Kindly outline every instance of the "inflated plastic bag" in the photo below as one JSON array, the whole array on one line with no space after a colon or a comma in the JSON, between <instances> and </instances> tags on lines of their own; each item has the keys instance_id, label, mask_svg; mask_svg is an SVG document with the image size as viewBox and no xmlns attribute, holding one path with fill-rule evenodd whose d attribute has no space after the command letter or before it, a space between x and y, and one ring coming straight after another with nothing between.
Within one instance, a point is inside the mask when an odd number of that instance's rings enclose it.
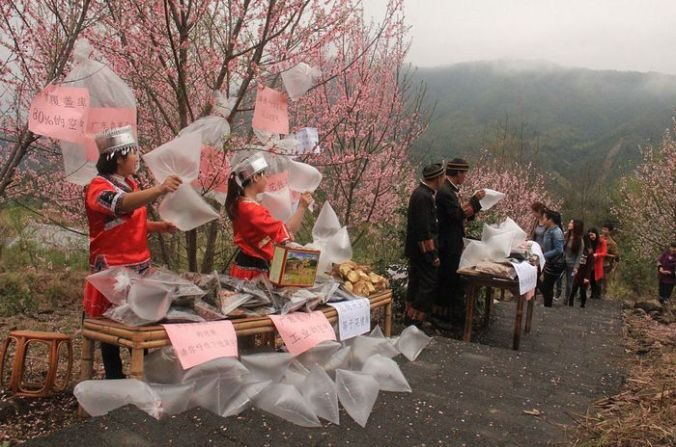
<instances>
[{"instance_id":1,"label":"inflated plastic bag","mask_svg":"<svg viewBox=\"0 0 676 447\"><path fill-rule=\"evenodd\" d=\"M296 357L298 361L307 368L311 368L315 365L323 366L341 349L342 345L338 342L332 340L328 340L320 343Z\"/></svg>"},{"instance_id":2,"label":"inflated plastic bag","mask_svg":"<svg viewBox=\"0 0 676 447\"><path fill-rule=\"evenodd\" d=\"M292 100L296 100L306 93L316 82L321 76L321 71L302 62L289 69L281 73L282 80L287 93Z\"/></svg>"},{"instance_id":3,"label":"inflated plastic bag","mask_svg":"<svg viewBox=\"0 0 676 447\"><path fill-rule=\"evenodd\" d=\"M505 197L505 194L491 189L484 189L485 193L485 197L480 200L480 203L482 211L486 211L491 208L499 202Z\"/></svg>"},{"instance_id":4,"label":"inflated plastic bag","mask_svg":"<svg viewBox=\"0 0 676 447\"><path fill-rule=\"evenodd\" d=\"M288 187L285 187L277 191L266 191L261 196L261 203L271 214L274 218L286 222L293 215L291 203L291 193Z\"/></svg>"},{"instance_id":5,"label":"inflated plastic bag","mask_svg":"<svg viewBox=\"0 0 676 447\"><path fill-rule=\"evenodd\" d=\"M115 409L130 404L134 405L158 420L161 413L161 400L159 396L147 383L134 379L121 379L119 380L87 380L76 385L73 393L84 410L91 416L102 416Z\"/></svg>"},{"instance_id":6,"label":"inflated plastic bag","mask_svg":"<svg viewBox=\"0 0 676 447\"><path fill-rule=\"evenodd\" d=\"M426 346L431 342L432 338L428 336L422 331L412 324L403 330L397 342L397 348L409 361L414 361Z\"/></svg>"},{"instance_id":7,"label":"inflated plastic bag","mask_svg":"<svg viewBox=\"0 0 676 447\"><path fill-rule=\"evenodd\" d=\"M146 382L161 384L175 384L181 382L185 373L176 355L173 347L169 346L152 351L144 357L144 378Z\"/></svg>"},{"instance_id":8,"label":"inflated plastic bag","mask_svg":"<svg viewBox=\"0 0 676 447\"><path fill-rule=\"evenodd\" d=\"M90 275L85 279L95 288L110 302L118 305L126 302L128 294L133 281L141 277L138 273L125 267L112 267Z\"/></svg>"},{"instance_id":9,"label":"inflated plastic bag","mask_svg":"<svg viewBox=\"0 0 676 447\"><path fill-rule=\"evenodd\" d=\"M171 304L170 292L168 288L158 282L145 281L142 277L131 284L127 300L133 312L141 318L151 321L159 321L165 317Z\"/></svg>"},{"instance_id":10,"label":"inflated plastic bag","mask_svg":"<svg viewBox=\"0 0 676 447\"><path fill-rule=\"evenodd\" d=\"M339 426L339 411L336 385L326 372L319 366L315 364L310 371L300 389L303 396L310 405L312 409L318 417L329 421Z\"/></svg>"},{"instance_id":11,"label":"inflated plastic bag","mask_svg":"<svg viewBox=\"0 0 676 447\"><path fill-rule=\"evenodd\" d=\"M351 358L351 346L346 346L341 348L337 351L329 358L327 362L322 365L323 369L331 376L335 376L335 371L339 369L347 369L349 366Z\"/></svg>"},{"instance_id":12,"label":"inflated plastic bag","mask_svg":"<svg viewBox=\"0 0 676 447\"><path fill-rule=\"evenodd\" d=\"M252 404L252 399L256 397L259 393L269 386L273 382L269 381L262 381L264 382L259 382L248 384L242 387L238 392L230 401L221 414L222 417L234 416L239 414L250 407Z\"/></svg>"},{"instance_id":13,"label":"inflated plastic bag","mask_svg":"<svg viewBox=\"0 0 676 447\"><path fill-rule=\"evenodd\" d=\"M152 324L157 322L157 320L147 320L140 317L134 312L129 304L125 302L124 304L112 306L103 313L103 316L111 320L127 326L136 327Z\"/></svg>"},{"instance_id":14,"label":"inflated plastic bag","mask_svg":"<svg viewBox=\"0 0 676 447\"><path fill-rule=\"evenodd\" d=\"M225 379L233 381L233 385L244 377L249 371L240 361L235 358L229 357L220 357L192 367L185 371L182 381L185 382L216 376Z\"/></svg>"},{"instance_id":15,"label":"inflated plastic bag","mask_svg":"<svg viewBox=\"0 0 676 447\"><path fill-rule=\"evenodd\" d=\"M483 242L482 241L470 240L464 248L460 259L459 268L470 267L475 265L480 262L490 260L491 256L491 252L490 247Z\"/></svg>"},{"instance_id":16,"label":"inflated plastic bag","mask_svg":"<svg viewBox=\"0 0 676 447\"><path fill-rule=\"evenodd\" d=\"M352 367L359 370L363 367L367 359L376 354L382 355L388 358L392 358L399 355L399 351L385 338L365 336L357 336L352 339L351 344L352 351L351 362Z\"/></svg>"},{"instance_id":17,"label":"inflated plastic bag","mask_svg":"<svg viewBox=\"0 0 676 447\"><path fill-rule=\"evenodd\" d=\"M290 364L282 380L282 383L293 385L300 389L310 371L303 365L295 359L290 363Z\"/></svg>"},{"instance_id":18,"label":"inflated plastic bag","mask_svg":"<svg viewBox=\"0 0 676 447\"><path fill-rule=\"evenodd\" d=\"M341 226L338 217L328 201L324 203L315 223L312 230L312 237L315 242L327 240L341 229Z\"/></svg>"},{"instance_id":19,"label":"inflated plastic bag","mask_svg":"<svg viewBox=\"0 0 676 447\"><path fill-rule=\"evenodd\" d=\"M96 163L98 156L94 139L94 134L105 129L130 124L136 127L136 102L133 91L125 82L106 65L90 58L94 50L86 39L78 39L75 43L73 50L74 62L72 68L64 80L64 84L70 87L84 87L88 89L90 97L88 122L85 131L86 135L81 144L60 142L62 150L67 181L80 185L86 185L97 175ZM118 122L122 116L128 117L127 122ZM107 127L103 127L104 121Z\"/></svg>"},{"instance_id":20,"label":"inflated plastic bag","mask_svg":"<svg viewBox=\"0 0 676 447\"><path fill-rule=\"evenodd\" d=\"M257 408L277 416L294 424L306 427L320 427L321 423L309 404L300 393L296 387L292 385L277 383L269 386L257 395L253 400Z\"/></svg>"},{"instance_id":21,"label":"inflated plastic bag","mask_svg":"<svg viewBox=\"0 0 676 447\"><path fill-rule=\"evenodd\" d=\"M167 194L163 199L159 206L159 214L162 219L172 223L181 231L188 231L198 227L218 218L219 214L209 205L203 199L189 184L182 184L175 192Z\"/></svg>"},{"instance_id":22,"label":"inflated plastic bag","mask_svg":"<svg viewBox=\"0 0 676 447\"><path fill-rule=\"evenodd\" d=\"M169 175L175 175L180 176L184 183L189 183L198 178L202 143L200 135L191 133L177 137L157 148L143 155L143 159L158 183L162 183Z\"/></svg>"},{"instance_id":23,"label":"inflated plastic bag","mask_svg":"<svg viewBox=\"0 0 676 447\"><path fill-rule=\"evenodd\" d=\"M262 353L246 355L241 355L241 362L248 370L247 382L258 382L268 380L278 382L283 377L293 358L293 355L289 353L280 353L274 352L272 353Z\"/></svg>"},{"instance_id":24,"label":"inflated plastic bag","mask_svg":"<svg viewBox=\"0 0 676 447\"><path fill-rule=\"evenodd\" d=\"M379 338L385 338L384 334L382 331L382 330L378 324L377 324L370 333L369 335L370 337Z\"/></svg>"},{"instance_id":25,"label":"inflated plastic bag","mask_svg":"<svg viewBox=\"0 0 676 447\"><path fill-rule=\"evenodd\" d=\"M336 382L337 394L340 402L347 412L360 426L365 427L379 393L379 386L374 377L368 374L340 369L336 371Z\"/></svg>"},{"instance_id":26,"label":"inflated plastic bag","mask_svg":"<svg viewBox=\"0 0 676 447\"><path fill-rule=\"evenodd\" d=\"M289 186L290 190L302 193L307 192L314 192L320 184L322 179L322 174L314 167L308 164L289 160L288 169Z\"/></svg>"},{"instance_id":27,"label":"inflated plastic bag","mask_svg":"<svg viewBox=\"0 0 676 447\"><path fill-rule=\"evenodd\" d=\"M194 389L189 398L189 409L198 406L208 410L218 415L223 414L236 398L243 385L241 382L225 377L218 375L210 375L194 381Z\"/></svg>"},{"instance_id":28,"label":"inflated plastic bag","mask_svg":"<svg viewBox=\"0 0 676 447\"><path fill-rule=\"evenodd\" d=\"M353 254L352 247L347 227L343 227L328 239L324 252L330 263L339 264L350 260Z\"/></svg>"},{"instance_id":29,"label":"inflated plastic bag","mask_svg":"<svg viewBox=\"0 0 676 447\"><path fill-rule=\"evenodd\" d=\"M195 384L194 382L183 384L149 384L150 388L159 396L161 402L159 412L158 419L162 419L167 416L177 415L189 409L190 398L192 394Z\"/></svg>"},{"instance_id":30,"label":"inflated plastic bag","mask_svg":"<svg viewBox=\"0 0 676 447\"><path fill-rule=\"evenodd\" d=\"M408 382L395 361L378 354L368 358L362 369L362 372L372 375L378 383L381 391L402 392L411 392L412 390Z\"/></svg>"},{"instance_id":31,"label":"inflated plastic bag","mask_svg":"<svg viewBox=\"0 0 676 447\"><path fill-rule=\"evenodd\" d=\"M229 98L221 92L216 92L214 106L211 114L196 120L187 126L179 132L179 136L183 136L189 134L194 134L199 135L203 145L210 146L222 149L230 134L230 126L226 118L228 117L236 101L236 98Z\"/></svg>"}]
</instances>

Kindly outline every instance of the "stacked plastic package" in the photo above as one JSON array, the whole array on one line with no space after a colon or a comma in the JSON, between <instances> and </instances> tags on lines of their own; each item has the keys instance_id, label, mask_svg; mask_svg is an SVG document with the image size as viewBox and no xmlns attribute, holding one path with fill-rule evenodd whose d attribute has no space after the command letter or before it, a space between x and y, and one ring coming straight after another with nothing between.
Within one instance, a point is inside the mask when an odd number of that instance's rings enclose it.
<instances>
[{"instance_id":1,"label":"stacked plastic package","mask_svg":"<svg viewBox=\"0 0 676 447\"><path fill-rule=\"evenodd\" d=\"M359 425L365 426L380 392L411 392L411 388L394 358L401 354L413 362L432 339L412 325L403 331L399 337L385 338L378 326L368 335L356 337L342 343L330 341L322 343L296 357L286 352L256 352L242 355L238 358L219 358L183 371L171 347L159 349L145 357L145 381L133 379L117 380L93 380L82 382L76 386L74 393L82 407L92 416L98 416L131 403L158 420L200 406L222 417L234 416L252 407L268 412L295 424L307 427L322 427L322 420L336 424L340 424L339 403Z\"/></svg>"}]
</instances>

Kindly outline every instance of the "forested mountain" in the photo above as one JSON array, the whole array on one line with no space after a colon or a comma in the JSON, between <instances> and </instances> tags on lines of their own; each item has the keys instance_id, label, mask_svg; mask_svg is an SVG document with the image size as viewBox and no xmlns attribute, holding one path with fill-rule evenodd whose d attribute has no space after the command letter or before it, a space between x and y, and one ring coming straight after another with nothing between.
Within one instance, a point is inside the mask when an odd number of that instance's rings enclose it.
<instances>
[{"instance_id":1,"label":"forested mountain","mask_svg":"<svg viewBox=\"0 0 676 447\"><path fill-rule=\"evenodd\" d=\"M617 176L636 164L640 157L638 146L651 140L657 143L670 124L673 109L676 105L676 76L651 73L604 71L565 67L539 62L496 61L459 64L433 68L417 68L413 79L426 83L428 104L436 106L429 129L417 145L414 157L418 160L436 159L462 156L475 159L482 147L504 152L520 161L533 161L545 171L551 187L563 191L578 187L581 180L596 184L606 190Z\"/></svg>"}]
</instances>

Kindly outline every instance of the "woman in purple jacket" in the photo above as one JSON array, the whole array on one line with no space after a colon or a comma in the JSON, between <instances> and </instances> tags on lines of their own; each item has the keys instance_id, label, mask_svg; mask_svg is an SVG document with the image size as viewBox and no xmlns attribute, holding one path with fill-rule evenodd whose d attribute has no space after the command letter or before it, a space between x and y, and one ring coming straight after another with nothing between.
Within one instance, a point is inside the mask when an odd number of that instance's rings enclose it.
<instances>
[{"instance_id":1,"label":"woman in purple jacket","mask_svg":"<svg viewBox=\"0 0 676 447\"><path fill-rule=\"evenodd\" d=\"M663 253L659 259L658 264L659 294L661 304L666 304L670 299L676 280L675 274L676 268L676 241L670 244L670 248Z\"/></svg>"}]
</instances>

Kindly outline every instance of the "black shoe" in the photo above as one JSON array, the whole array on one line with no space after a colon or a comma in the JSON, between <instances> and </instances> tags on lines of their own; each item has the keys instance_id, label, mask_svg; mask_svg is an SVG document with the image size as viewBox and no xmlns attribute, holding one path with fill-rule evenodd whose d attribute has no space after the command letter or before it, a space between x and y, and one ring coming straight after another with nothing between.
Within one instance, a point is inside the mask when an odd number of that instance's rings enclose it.
<instances>
[{"instance_id":1,"label":"black shoe","mask_svg":"<svg viewBox=\"0 0 676 447\"><path fill-rule=\"evenodd\" d=\"M434 327L441 330L448 331L452 330L454 326L448 321L443 320L435 317L431 317L429 321Z\"/></svg>"},{"instance_id":2,"label":"black shoe","mask_svg":"<svg viewBox=\"0 0 676 447\"><path fill-rule=\"evenodd\" d=\"M580 308L581 306L581 308L585 308L585 304L583 304L585 303L581 304Z\"/></svg>"}]
</instances>

